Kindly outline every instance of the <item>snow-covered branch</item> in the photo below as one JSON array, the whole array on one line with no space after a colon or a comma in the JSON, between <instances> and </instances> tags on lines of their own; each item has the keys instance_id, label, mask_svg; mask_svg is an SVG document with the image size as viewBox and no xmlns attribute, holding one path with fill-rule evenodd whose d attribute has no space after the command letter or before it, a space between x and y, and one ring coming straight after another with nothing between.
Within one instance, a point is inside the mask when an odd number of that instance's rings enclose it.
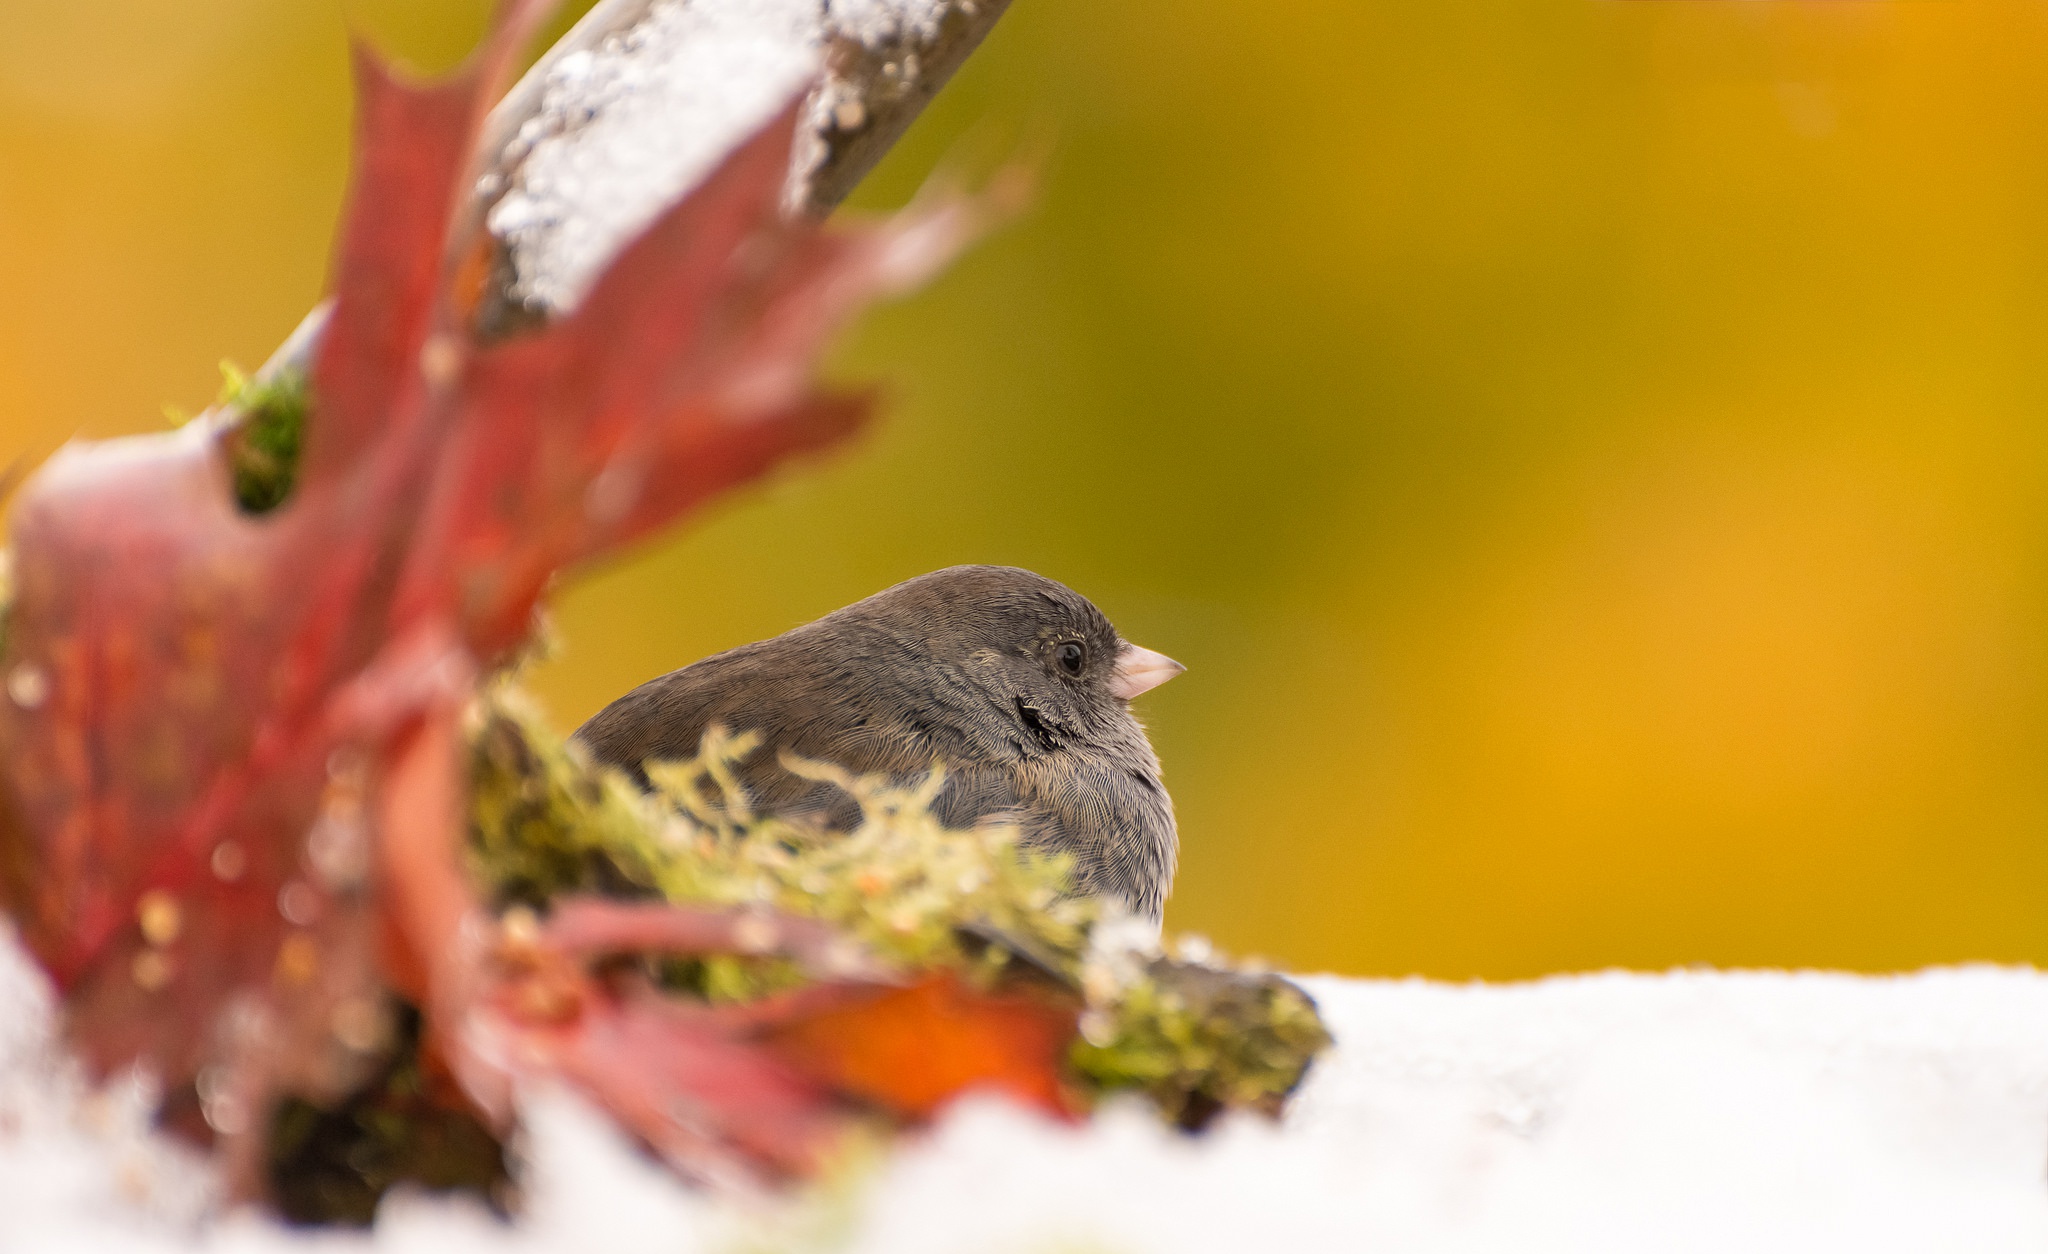
<instances>
[{"instance_id":1,"label":"snow-covered branch","mask_svg":"<svg viewBox=\"0 0 2048 1254\"><path fill-rule=\"evenodd\" d=\"M494 244L494 264L478 309L479 328L490 335L512 334L570 306L613 254L667 206L679 200L730 151L807 83L812 83L792 159L788 196L792 211L823 215L836 206L880 159L995 25L1010 0L601 0L505 97L486 125L475 209ZM265 372L308 362L319 335L319 310L273 356Z\"/></svg>"}]
</instances>

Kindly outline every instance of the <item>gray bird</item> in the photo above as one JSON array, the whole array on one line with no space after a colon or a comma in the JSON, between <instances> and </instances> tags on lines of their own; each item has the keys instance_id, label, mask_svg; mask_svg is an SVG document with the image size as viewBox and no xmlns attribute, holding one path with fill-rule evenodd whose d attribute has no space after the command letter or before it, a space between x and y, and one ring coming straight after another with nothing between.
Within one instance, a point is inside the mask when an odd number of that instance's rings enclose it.
<instances>
[{"instance_id":1,"label":"gray bird","mask_svg":"<svg viewBox=\"0 0 2048 1254\"><path fill-rule=\"evenodd\" d=\"M994 816L1018 823L1027 844L1073 855L1079 892L1110 896L1157 922L1178 859L1175 819L1156 756L1129 700L1182 672L1179 662L1125 641L1092 602L1055 581L1015 567L958 566L912 579L782 635L720 653L645 683L604 708L575 732L598 760L618 766L646 785L642 763L693 757L707 728L762 732L764 742L738 768L755 804L768 813L817 815L840 827L858 818L850 800L829 784L800 777L778 764L781 752L910 783L941 763L946 779L932 811L946 826L963 827Z\"/></svg>"}]
</instances>

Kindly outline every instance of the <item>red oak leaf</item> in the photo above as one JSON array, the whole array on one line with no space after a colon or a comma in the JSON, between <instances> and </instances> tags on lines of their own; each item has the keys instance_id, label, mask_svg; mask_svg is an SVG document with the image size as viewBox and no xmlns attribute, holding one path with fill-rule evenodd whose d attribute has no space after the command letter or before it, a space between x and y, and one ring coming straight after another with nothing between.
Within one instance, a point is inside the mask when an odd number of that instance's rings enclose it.
<instances>
[{"instance_id":1,"label":"red oak leaf","mask_svg":"<svg viewBox=\"0 0 2048 1254\"><path fill-rule=\"evenodd\" d=\"M358 1027L388 986L423 1004L430 1034L475 1102L502 1116L513 1080L537 1071L576 1081L652 1144L705 1173L736 1164L790 1172L810 1163L845 1091L921 1115L945 1092L991 1078L1052 1101L1052 1073L1019 1080L1024 1062L986 1044L1015 1008L943 993L974 1043L937 1086L887 1093L852 1056L821 1062L820 1034L862 1012L844 1000L790 1001L747 1021L615 989L589 974L596 949L745 948L731 918L593 906L567 911L536 937L509 937L480 908L457 862L463 803L456 728L477 675L525 638L537 599L557 572L643 535L790 456L844 438L864 416L864 400L814 391L812 364L827 335L872 298L925 276L976 230L977 207L960 199L928 206L873 228L831 231L779 213L795 106L772 121L620 254L577 309L530 336L485 346L465 326L453 278L478 245L462 203L483 111L545 3L507 0L492 38L467 71L442 84L408 85L359 53L355 172L314 369L307 450L291 497L262 517L237 510L224 460L225 422L207 419L169 434L67 446L24 487L13 517L16 589L0 671L0 878L25 940L64 994L71 1037L98 1071L140 1061L172 1086L192 1083L249 1181L258 1115L279 1087L332 1094L369 1047ZM798 957L825 953L823 939L788 926L778 944ZM904 998L940 996L911 990L868 1001L902 1021ZM1023 1053L1049 1068L1039 1023Z\"/></svg>"}]
</instances>

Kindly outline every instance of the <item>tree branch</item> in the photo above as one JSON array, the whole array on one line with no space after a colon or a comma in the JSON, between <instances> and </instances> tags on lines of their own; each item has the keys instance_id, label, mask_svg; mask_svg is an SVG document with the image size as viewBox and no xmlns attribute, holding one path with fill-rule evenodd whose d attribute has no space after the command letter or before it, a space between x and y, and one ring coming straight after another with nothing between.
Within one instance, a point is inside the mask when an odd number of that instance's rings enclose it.
<instances>
[{"instance_id":1,"label":"tree branch","mask_svg":"<svg viewBox=\"0 0 2048 1254\"><path fill-rule=\"evenodd\" d=\"M676 202L805 83L814 81L792 160L788 197L792 211L823 215L837 205L888 150L998 21L1010 0L601 0L507 95L490 116L482 138L483 162L473 211L493 239L495 260L478 313L478 330L490 337L513 335L570 307L613 254L669 205ZM317 342L323 310L316 310L265 365L264 374L307 363Z\"/></svg>"}]
</instances>

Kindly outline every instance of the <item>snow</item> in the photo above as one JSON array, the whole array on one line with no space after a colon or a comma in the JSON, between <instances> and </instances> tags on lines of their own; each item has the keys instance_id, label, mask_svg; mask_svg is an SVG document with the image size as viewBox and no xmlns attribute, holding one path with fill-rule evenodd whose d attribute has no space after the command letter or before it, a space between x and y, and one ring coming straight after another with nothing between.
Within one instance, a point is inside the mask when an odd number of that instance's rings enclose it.
<instances>
[{"instance_id":1,"label":"snow","mask_svg":"<svg viewBox=\"0 0 2048 1254\"><path fill-rule=\"evenodd\" d=\"M508 1226L463 1200L395 1195L371 1234L289 1233L246 1211L209 1219L210 1185L200 1163L145 1130L146 1092L130 1081L93 1094L51 1044L49 995L10 942L0 954L0 1251L270 1251L729 1250L746 1245L888 1254L952 1251L1538 1251L2037 1251L2048 1248L2048 975L2025 969L1958 968L1879 978L1820 973L1595 974L1504 986L1308 979L1339 1039L1280 1126L1241 1118L1198 1140L1167 1131L1136 1106L1113 1107L1085 1127L1061 1127L994 1101L963 1102L935 1131L880 1160L862 1181L794 1201L716 1201L676 1184L565 1093L527 1094L527 1208Z\"/></svg>"},{"instance_id":2,"label":"snow","mask_svg":"<svg viewBox=\"0 0 2048 1254\"><path fill-rule=\"evenodd\" d=\"M488 212L487 226L515 255L518 279L513 296L554 310L572 306L616 249L707 173L740 138L753 131L806 85L819 69L818 0L658 0L638 22L590 47L556 58L544 68L539 111L522 125L502 163L518 165L514 183Z\"/></svg>"},{"instance_id":3,"label":"snow","mask_svg":"<svg viewBox=\"0 0 2048 1254\"><path fill-rule=\"evenodd\" d=\"M879 49L906 37L928 42L936 38L943 18L954 6L953 0L826 0L827 20L837 32L857 39L870 48Z\"/></svg>"},{"instance_id":4,"label":"snow","mask_svg":"<svg viewBox=\"0 0 2048 1254\"><path fill-rule=\"evenodd\" d=\"M543 60L532 96L523 86L514 98L537 103L494 162L479 191L491 204L486 226L511 252L517 277L510 295L522 303L557 312L573 306L618 248L708 173L725 154L813 81L821 71L827 38L847 38L874 49L937 39L944 16L957 7L974 14L973 0L636 0L613 0L589 15L591 39L572 34L561 54ZM841 95L837 89L806 115L822 127ZM798 163L805 174L821 154L813 152Z\"/></svg>"}]
</instances>

